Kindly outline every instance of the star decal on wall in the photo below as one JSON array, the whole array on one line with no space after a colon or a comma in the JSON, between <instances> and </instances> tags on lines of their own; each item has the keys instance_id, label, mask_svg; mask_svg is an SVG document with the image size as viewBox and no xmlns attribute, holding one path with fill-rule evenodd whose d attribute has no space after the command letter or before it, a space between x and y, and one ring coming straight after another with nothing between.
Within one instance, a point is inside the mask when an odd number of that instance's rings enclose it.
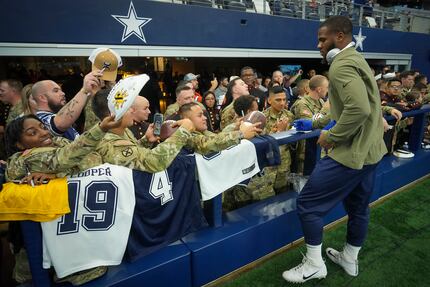
<instances>
[{"instance_id":1,"label":"star decal on wall","mask_svg":"<svg viewBox=\"0 0 430 287\"><path fill-rule=\"evenodd\" d=\"M123 42L132 35L136 36L145 43L147 43L144 35L142 27L149 23L153 18L137 17L136 11L134 7L133 2L130 2L129 10L128 11L128 15L124 16L120 15L110 15L116 20L124 26L123 34L122 37L121 42Z\"/></svg>"},{"instance_id":2,"label":"star decal on wall","mask_svg":"<svg viewBox=\"0 0 430 287\"><path fill-rule=\"evenodd\" d=\"M360 28L358 35L353 35L354 38L356 42L356 47L358 48L359 46L362 52L363 50L363 43L366 38L366 36L363 36L362 33L362 29Z\"/></svg>"}]
</instances>

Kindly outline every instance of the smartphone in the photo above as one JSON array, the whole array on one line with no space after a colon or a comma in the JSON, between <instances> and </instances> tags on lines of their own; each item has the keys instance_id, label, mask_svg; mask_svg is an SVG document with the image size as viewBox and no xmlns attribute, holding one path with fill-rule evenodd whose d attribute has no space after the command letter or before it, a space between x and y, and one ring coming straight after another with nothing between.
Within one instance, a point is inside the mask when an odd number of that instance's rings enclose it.
<instances>
[{"instance_id":1,"label":"smartphone","mask_svg":"<svg viewBox=\"0 0 430 287\"><path fill-rule=\"evenodd\" d=\"M159 113L155 113L157 114L154 114L154 134L155 136L159 136L161 131L161 127L163 122L163 114Z\"/></svg>"}]
</instances>

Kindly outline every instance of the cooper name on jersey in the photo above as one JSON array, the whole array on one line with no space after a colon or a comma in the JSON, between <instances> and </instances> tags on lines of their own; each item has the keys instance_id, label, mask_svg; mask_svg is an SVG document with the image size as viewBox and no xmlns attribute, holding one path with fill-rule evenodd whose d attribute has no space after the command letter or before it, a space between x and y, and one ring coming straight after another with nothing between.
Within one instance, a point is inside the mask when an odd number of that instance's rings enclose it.
<instances>
[{"instance_id":1,"label":"cooper name on jersey","mask_svg":"<svg viewBox=\"0 0 430 287\"><path fill-rule=\"evenodd\" d=\"M83 172L73 175L70 176L70 178L75 178L91 176L112 176L110 167L105 167L107 168L101 167L97 167L99 168L94 168L88 169Z\"/></svg>"}]
</instances>

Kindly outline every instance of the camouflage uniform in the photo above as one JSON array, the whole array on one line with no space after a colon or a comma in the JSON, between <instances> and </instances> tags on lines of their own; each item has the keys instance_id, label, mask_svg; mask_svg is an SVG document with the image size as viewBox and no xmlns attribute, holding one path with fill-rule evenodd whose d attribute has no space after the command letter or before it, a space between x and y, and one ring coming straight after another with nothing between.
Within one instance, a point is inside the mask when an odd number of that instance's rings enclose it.
<instances>
[{"instance_id":1,"label":"camouflage uniform","mask_svg":"<svg viewBox=\"0 0 430 287\"><path fill-rule=\"evenodd\" d=\"M221 132L217 134L209 131L202 132L193 132L191 137L188 141L186 147L192 149L198 153L203 154L207 154L213 152L217 152L225 149L231 146L239 144L242 137L240 131Z\"/></svg>"},{"instance_id":2,"label":"camouflage uniform","mask_svg":"<svg viewBox=\"0 0 430 287\"><path fill-rule=\"evenodd\" d=\"M22 178L27 175L26 166L31 172L50 173L55 173L58 177L62 177L102 164L100 155L94 152L96 146L105 134L97 124L89 131L80 136L72 142L64 138L59 137L53 138L54 147L43 147L35 148L22 152L16 153L9 158L7 167L6 176L8 180L17 180Z\"/></svg>"},{"instance_id":3,"label":"camouflage uniform","mask_svg":"<svg viewBox=\"0 0 430 287\"><path fill-rule=\"evenodd\" d=\"M22 103L20 100L16 105L11 107L9 111L9 113L6 121L6 125L8 125L10 122L19 117L23 114L23 108Z\"/></svg>"},{"instance_id":4,"label":"camouflage uniform","mask_svg":"<svg viewBox=\"0 0 430 287\"><path fill-rule=\"evenodd\" d=\"M281 162L280 166L272 167L268 167L268 173L272 172L276 172L276 177L275 182L273 188L276 190L284 188L288 183L287 179L290 171L291 161L291 157L289 144L280 146ZM281 120L288 119L290 126L294 119L294 115L289 111L285 109L277 114L271 108L266 109L264 112L267 120L264 132L268 134L273 132L276 128L276 123Z\"/></svg>"},{"instance_id":5,"label":"camouflage uniform","mask_svg":"<svg viewBox=\"0 0 430 287\"><path fill-rule=\"evenodd\" d=\"M305 95L303 98L295 102L291 109L296 119L308 119L313 120L313 128L321 128L325 126L330 120L329 114L329 110L323 107L324 103L325 102L321 99L316 100L309 96L310 95ZM302 140L297 143L296 156L297 168L297 172L302 174L304 169L305 153L305 147L306 141Z\"/></svg>"},{"instance_id":6,"label":"camouflage uniform","mask_svg":"<svg viewBox=\"0 0 430 287\"><path fill-rule=\"evenodd\" d=\"M221 130L222 130L230 124L234 122L237 117L233 107L234 101L226 107L221 111L221 121L220 126Z\"/></svg>"},{"instance_id":7,"label":"camouflage uniform","mask_svg":"<svg viewBox=\"0 0 430 287\"><path fill-rule=\"evenodd\" d=\"M289 172L291 161L289 148L286 144L280 147L281 157L281 165L274 167L267 167L259 174L253 177L246 188L242 186L236 186L225 192L224 203L225 209L228 209L241 207L249 203L267 198L275 195L275 189L281 189L287 185L287 177ZM281 111L279 114L275 114L270 107L263 112L267 119L266 125L263 131L264 134L269 134L275 132L275 127L277 122L282 119L288 118L289 122L292 123L294 116L290 111L286 110Z\"/></svg>"},{"instance_id":8,"label":"camouflage uniform","mask_svg":"<svg viewBox=\"0 0 430 287\"><path fill-rule=\"evenodd\" d=\"M95 125L100 122L99 118L96 115L93 110L92 105L92 100L89 100L86 105L84 110L85 114L85 119L84 130L86 131L90 129Z\"/></svg>"},{"instance_id":9,"label":"camouflage uniform","mask_svg":"<svg viewBox=\"0 0 430 287\"><path fill-rule=\"evenodd\" d=\"M182 127L181 126L173 135L153 149L149 149L142 146L142 140L140 141L136 140L131 131L127 129L122 136L108 132L98 145L96 150L102 157L104 163L108 163L148 172L157 172L162 171L168 167L177 155L181 149L187 142L192 134Z\"/></svg>"},{"instance_id":10,"label":"camouflage uniform","mask_svg":"<svg viewBox=\"0 0 430 287\"><path fill-rule=\"evenodd\" d=\"M179 109L179 104L176 102L168 106L165 112L164 117L166 119L170 116L176 113Z\"/></svg>"},{"instance_id":11,"label":"camouflage uniform","mask_svg":"<svg viewBox=\"0 0 430 287\"><path fill-rule=\"evenodd\" d=\"M402 89L400 96L398 97L398 101L406 101L405 98L406 100L406 96L411 90L412 89L403 88Z\"/></svg>"}]
</instances>

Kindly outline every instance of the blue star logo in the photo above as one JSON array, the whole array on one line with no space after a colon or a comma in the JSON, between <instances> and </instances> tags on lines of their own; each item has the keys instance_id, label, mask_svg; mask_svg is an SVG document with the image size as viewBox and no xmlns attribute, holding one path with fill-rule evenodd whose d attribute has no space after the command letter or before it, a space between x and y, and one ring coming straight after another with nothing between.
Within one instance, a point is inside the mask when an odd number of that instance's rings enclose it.
<instances>
[{"instance_id":1,"label":"blue star logo","mask_svg":"<svg viewBox=\"0 0 430 287\"><path fill-rule=\"evenodd\" d=\"M116 20L124 26L123 34L122 37L121 42L123 42L133 34L145 43L147 43L143 32L142 27L149 23L153 18L137 17L136 11L132 2L130 2L129 10L128 11L128 15L124 16L118 15L110 15Z\"/></svg>"}]
</instances>

